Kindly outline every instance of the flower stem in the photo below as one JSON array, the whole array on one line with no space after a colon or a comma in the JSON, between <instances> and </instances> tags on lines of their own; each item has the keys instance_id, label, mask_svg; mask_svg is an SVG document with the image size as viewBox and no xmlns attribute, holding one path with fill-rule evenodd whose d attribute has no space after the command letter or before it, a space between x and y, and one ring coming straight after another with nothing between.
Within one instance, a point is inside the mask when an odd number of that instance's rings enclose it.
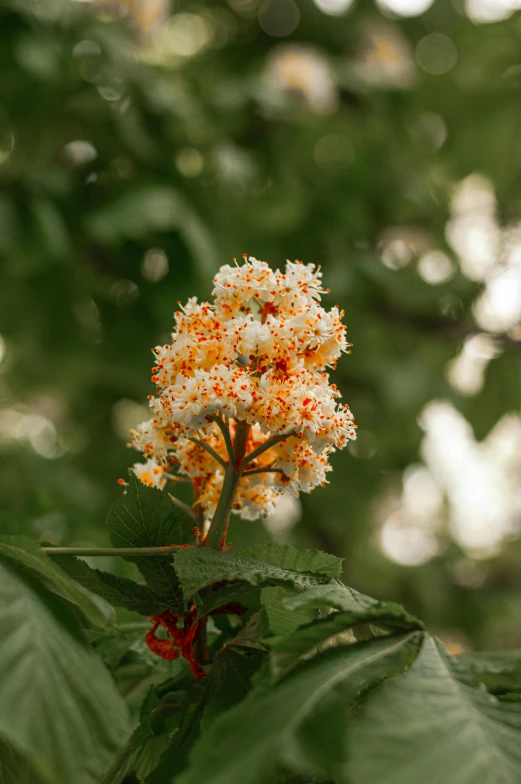
<instances>
[{"instance_id":1,"label":"flower stem","mask_svg":"<svg viewBox=\"0 0 521 784\"><path fill-rule=\"evenodd\" d=\"M202 448L206 451L226 470L228 465L224 459L208 444L201 440L194 437L188 439Z\"/></svg>"},{"instance_id":2,"label":"flower stem","mask_svg":"<svg viewBox=\"0 0 521 784\"><path fill-rule=\"evenodd\" d=\"M225 540L230 515L235 495L240 478L240 474L237 474L231 466L226 472L218 503L207 535L205 541L206 545L217 549L221 548Z\"/></svg>"},{"instance_id":3,"label":"flower stem","mask_svg":"<svg viewBox=\"0 0 521 784\"><path fill-rule=\"evenodd\" d=\"M296 431L290 431L287 433L273 436L267 440L261 445L243 458L242 463L240 467L241 471L258 456L280 442L297 435Z\"/></svg>"},{"instance_id":4,"label":"flower stem","mask_svg":"<svg viewBox=\"0 0 521 784\"><path fill-rule=\"evenodd\" d=\"M230 463L233 463L234 457L234 451L229 428L227 424L223 420L220 416L214 415L209 418L216 423L222 433L228 454L229 459Z\"/></svg>"},{"instance_id":5,"label":"flower stem","mask_svg":"<svg viewBox=\"0 0 521 784\"><path fill-rule=\"evenodd\" d=\"M207 546L222 550L225 544L229 521L234 499L241 476L246 445L251 426L243 421L238 421L233 452L234 459L227 468L224 479L218 503L205 542Z\"/></svg>"}]
</instances>

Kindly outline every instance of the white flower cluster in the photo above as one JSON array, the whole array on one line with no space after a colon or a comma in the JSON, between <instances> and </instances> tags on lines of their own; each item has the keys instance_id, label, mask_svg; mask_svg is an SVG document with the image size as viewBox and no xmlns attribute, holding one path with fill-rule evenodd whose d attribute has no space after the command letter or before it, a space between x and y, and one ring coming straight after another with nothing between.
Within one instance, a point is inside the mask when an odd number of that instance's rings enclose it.
<instances>
[{"instance_id":1,"label":"white flower cluster","mask_svg":"<svg viewBox=\"0 0 521 784\"><path fill-rule=\"evenodd\" d=\"M259 455L246 464L238 486L233 509L249 520L270 512L280 493L287 491L297 494L325 483L329 454L355 437L356 429L348 406L337 403L340 394L326 372L348 348L341 312L336 306L327 312L321 305L321 272L312 265L288 262L284 273L272 270L266 263L247 256L241 266L224 265L214 279L214 304L200 303L193 297L175 316L175 328L170 345L156 347L152 380L157 386L157 395L149 397L153 417L132 432L132 445L143 452L148 462L134 466L135 473L144 483L163 489L172 466L191 480L195 493L195 505L206 519L210 518L218 501L228 454L222 426L229 429L232 444L240 422L247 428L245 456L256 450ZM201 443L209 447L222 459L219 463ZM278 442L260 451L268 439Z\"/></svg>"}]
</instances>

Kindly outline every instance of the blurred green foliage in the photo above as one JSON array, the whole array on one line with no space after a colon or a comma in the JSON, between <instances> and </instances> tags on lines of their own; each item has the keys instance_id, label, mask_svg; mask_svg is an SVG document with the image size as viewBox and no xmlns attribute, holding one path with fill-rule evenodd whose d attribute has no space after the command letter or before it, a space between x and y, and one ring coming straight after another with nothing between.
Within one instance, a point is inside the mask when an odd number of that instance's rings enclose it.
<instances>
[{"instance_id":1,"label":"blurred green foliage","mask_svg":"<svg viewBox=\"0 0 521 784\"><path fill-rule=\"evenodd\" d=\"M0 365L0 501L2 530L64 544L107 545L106 513L134 456L125 449L125 429L147 415L139 410L150 393L150 347L167 340L176 301L195 295L209 297L214 270L245 252L278 266L287 258L322 264L331 302L344 307L354 354L340 362L334 378L355 414L361 435L357 444L334 457L330 486L302 499L304 514L295 527L276 536L299 545L318 547L345 557L345 581L366 593L402 602L440 632L488 648L521 645L518 559L521 546L514 538L495 559L476 561L451 538L449 511L437 533L440 554L421 566L401 566L388 559L379 547L379 511L389 492L400 493L403 471L419 460L421 411L432 398L452 401L482 440L506 411L519 411L521 384L520 343L511 335L498 335L499 356L488 365L484 386L476 395L464 397L447 383L445 368L476 328L471 307L482 285L463 275L445 236L453 185L476 171L487 177L495 189L502 224L521 218L519 74L521 18L477 26L448 0L437 0L425 14L411 19L387 18L369 0L360 0L343 16L327 15L309 0L300 1L298 27L285 37L259 24L257 3L176 1L173 15L158 38L145 38L112 7L61 0L0 0L0 328L5 354ZM397 226L419 252L426 246L444 250L458 270L450 281L433 286L419 276L415 259L396 270L382 263L382 247ZM416 45L432 33L452 40L458 61L444 73L427 73L414 62ZM234 521L231 540L238 545L267 541L271 535L260 522Z\"/></svg>"}]
</instances>

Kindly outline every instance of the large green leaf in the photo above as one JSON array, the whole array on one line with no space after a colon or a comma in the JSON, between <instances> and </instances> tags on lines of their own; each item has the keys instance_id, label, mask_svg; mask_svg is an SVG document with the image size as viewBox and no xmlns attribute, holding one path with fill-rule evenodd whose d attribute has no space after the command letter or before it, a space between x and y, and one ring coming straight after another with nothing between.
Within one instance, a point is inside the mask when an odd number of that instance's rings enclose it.
<instances>
[{"instance_id":1,"label":"large green leaf","mask_svg":"<svg viewBox=\"0 0 521 784\"><path fill-rule=\"evenodd\" d=\"M193 523L188 516L181 513L172 503L166 493L144 486L131 471L126 491L112 507L107 519L112 544L116 547L154 547L185 543L192 538L191 528ZM152 589L163 596L168 596L173 607L180 613L183 609L183 602L178 580L169 557L140 557L127 557L136 564Z\"/></svg>"},{"instance_id":2,"label":"large green leaf","mask_svg":"<svg viewBox=\"0 0 521 784\"><path fill-rule=\"evenodd\" d=\"M112 618L111 608L99 602L71 580L62 571L36 544L26 537L1 537L0 542L0 555L12 562L27 570L50 590L77 606L87 624L95 628L105 629Z\"/></svg>"},{"instance_id":3,"label":"large green leaf","mask_svg":"<svg viewBox=\"0 0 521 784\"><path fill-rule=\"evenodd\" d=\"M85 561L77 558L60 556L59 565L68 575L89 590L101 596L115 606L121 606L144 615L151 615L158 614L169 607L169 600L161 597L148 587L111 573L90 567Z\"/></svg>"},{"instance_id":4,"label":"large green leaf","mask_svg":"<svg viewBox=\"0 0 521 784\"><path fill-rule=\"evenodd\" d=\"M234 553L215 550L208 548L190 548L175 553L175 568L182 586L184 596L187 601L199 591L216 583L224 581L243 581L255 586L264 585L277 585L307 587L326 582L330 579L322 575L282 568L256 559Z\"/></svg>"},{"instance_id":5,"label":"large green leaf","mask_svg":"<svg viewBox=\"0 0 521 784\"><path fill-rule=\"evenodd\" d=\"M270 660L270 665L273 673L278 677L296 663L302 655L309 655L318 651L321 646L334 644L336 638L340 642L345 642L345 633L354 627L363 624L383 625L394 630L399 629L421 630L424 625L399 606L391 603L387 603L356 612L335 612L313 622L302 625L291 634L274 643Z\"/></svg>"},{"instance_id":6,"label":"large green leaf","mask_svg":"<svg viewBox=\"0 0 521 784\"><path fill-rule=\"evenodd\" d=\"M342 568L342 559L322 551L300 550L288 544L272 543L262 545L256 545L240 551L239 555L267 563L277 567L303 573L304 572L323 575L332 579L341 577Z\"/></svg>"},{"instance_id":7,"label":"large green leaf","mask_svg":"<svg viewBox=\"0 0 521 784\"><path fill-rule=\"evenodd\" d=\"M521 776L521 704L500 702L476 683L470 672L435 639L425 636L421 652L408 673L374 690L350 732L350 758L349 773L351 784L418 784L438 784L445 781L451 784L518 784Z\"/></svg>"},{"instance_id":8,"label":"large green leaf","mask_svg":"<svg viewBox=\"0 0 521 784\"><path fill-rule=\"evenodd\" d=\"M300 746L299 730L315 715L323 715L318 708L331 699L340 699L345 710L362 685L367 686L375 680L393 674L414 657L417 646L417 633L413 633L330 650L303 665L275 687L250 697L221 716L195 745L190 758L191 766L176 780L176 784L198 784L202 781L210 781L214 784L265 784L272 781L277 770L285 763L293 765L296 757L306 758L305 750L299 755L295 748ZM322 749L324 770L329 765L327 758L333 751L326 745ZM345 757L346 739L341 750L333 750L336 756Z\"/></svg>"},{"instance_id":9,"label":"large green leaf","mask_svg":"<svg viewBox=\"0 0 521 784\"><path fill-rule=\"evenodd\" d=\"M2 558L0 563L0 739L28 761L38 775L50 784L97 784L101 775L128 731L127 709L102 661L76 632L77 623L64 601L41 587L40 583Z\"/></svg>"},{"instance_id":10,"label":"large green leaf","mask_svg":"<svg viewBox=\"0 0 521 784\"><path fill-rule=\"evenodd\" d=\"M0 739L0 782L3 784L46 784L42 777L38 775L27 758L15 749L11 744Z\"/></svg>"},{"instance_id":11,"label":"large green leaf","mask_svg":"<svg viewBox=\"0 0 521 784\"><path fill-rule=\"evenodd\" d=\"M521 650L516 650L478 652L459 654L457 660L463 662L466 667L472 671L475 677L486 685L490 691L519 691L521 687Z\"/></svg>"}]
</instances>

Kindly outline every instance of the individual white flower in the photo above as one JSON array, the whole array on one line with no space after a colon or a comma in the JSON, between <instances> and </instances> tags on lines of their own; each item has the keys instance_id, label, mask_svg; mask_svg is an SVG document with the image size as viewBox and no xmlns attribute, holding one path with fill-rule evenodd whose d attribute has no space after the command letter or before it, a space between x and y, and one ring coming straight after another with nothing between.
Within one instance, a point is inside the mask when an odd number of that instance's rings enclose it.
<instances>
[{"instance_id":1,"label":"individual white flower","mask_svg":"<svg viewBox=\"0 0 521 784\"><path fill-rule=\"evenodd\" d=\"M158 464L153 458L149 458L145 463L138 463L133 465L132 469L135 474L142 483L150 487L154 487L159 489L163 489L166 483L166 475L167 467Z\"/></svg>"}]
</instances>

